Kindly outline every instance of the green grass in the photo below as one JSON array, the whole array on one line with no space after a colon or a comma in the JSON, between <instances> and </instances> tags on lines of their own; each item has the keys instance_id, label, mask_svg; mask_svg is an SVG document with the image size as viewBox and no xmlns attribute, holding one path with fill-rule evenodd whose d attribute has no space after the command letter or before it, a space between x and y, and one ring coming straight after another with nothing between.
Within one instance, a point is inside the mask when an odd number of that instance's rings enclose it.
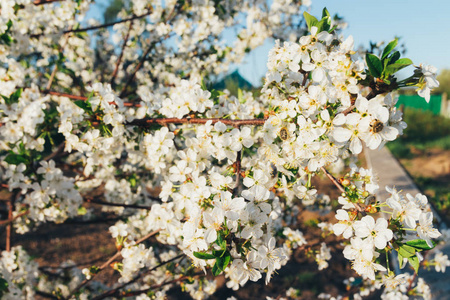
<instances>
[{"instance_id":1,"label":"green grass","mask_svg":"<svg viewBox=\"0 0 450 300\"><path fill-rule=\"evenodd\" d=\"M430 112L420 110L411 108L406 108L404 114L404 120L408 126L404 131L404 134L394 141L386 144L395 157L410 159L414 157L411 150L413 149L425 152L429 149L437 149L450 150L450 119L434 115Z\"/></svg>"}]
</instances>

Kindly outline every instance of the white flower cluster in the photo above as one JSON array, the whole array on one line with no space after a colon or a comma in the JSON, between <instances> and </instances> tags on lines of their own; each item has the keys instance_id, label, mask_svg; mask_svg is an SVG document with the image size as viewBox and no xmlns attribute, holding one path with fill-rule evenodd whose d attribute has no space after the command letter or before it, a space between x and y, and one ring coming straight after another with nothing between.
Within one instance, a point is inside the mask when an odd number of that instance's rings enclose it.
<instances>
[{"instance_id":1,"label":"white flower cluster","mask_svg":"<svg viewBox=\"0 0 450 300\"><path fill-rule=\"evenodd\" d=\"M427 197L419 193L415 198L408 194L404 197L394 189L386 188L392 195L385 202L375 201L372 195L376 190L371 183L371 177L364 168L359 172L354 168L351 173L351 178L344 179L343 186L348 187L347 198L340 197L339 202L344 206L337 210L336 218L340 221L333 226L334 233L350 240L350 244L345 247L344 256L353 262L352 265L356 272L364 277L374 280L376 271L386 271L385 267L380 264L377 259L380 254L388 245L392 245L398 242L407 242L419 238L425 242L428 247L433 248L432 239L436 239L441 235L437 229L433 228L433 216L429 210ZM367 207L364 212L368 215L359 218L357 208L362 204L354 199L365 199ZM387 218L381 217L375 219L378 212L386 206L392 209ZM414 230L417 234L411 234Z\"/></svg>"},{"instance_id":2,"label":"white flower cluster","mask_svg":"<svg viewBox=\"0 0 450 300\"><path fill-rule=\"evenodd\" d=\"M33 299L35 292L33 287L37 280L38 272L38 267L37 263L33 262L30 257L21 246L16 246L11 249L11 251L4 251L1 253L0 264L0 280L5 280L7 284L7 291L0 291L0 296L4 299L8 300L25 299Z\"/></svg>"},{"instance_id":3,"label":"white flower cluster","mask_svg":"<svg viewBox=\"0 0 450 300\"><path fill-rule=\"evenodd\" d=\"M122 263L115 262L115 269L121 272L121 282L142 291L156 285L163 288L154 297L163 298L170 287L166 282L190 277L193 265L204 270L210 269L214 276L225 274L227 287L237 290L249 281L257 281L265 274L266 284L294 250L307 244L302 232L287 226L296 226L299 205L329 210L331 198L318 194L311 181L314 175L331 164L342 165L342 159L361 153L363 145L375 149L396 138L406 126L389 90L362 84L367 75L364 63L353 50L353 38L344 40L332 30L319 32L318 27L312 26L308 34L294 26L299 5L298 1L273 1L269 7L266 2L238 1L219 3L215 1L131 1L131 9L120 11L119 18L134 17L133 22L118 22L111 31L98 31L95 37L96 51L87 48L92 42L88 36L71 32L89 7L89 1L64 1L58 4L36 6L28 0L1 3L1 21L12 21L10 26L0 25L0 32L11 43L0 44L0 135L1 178L17 196L14 214L24 213L20 221L29 226L48 220L59 222L76 215L83 201L100 194L97 204L108 205L122 219L109 229L122 256ZM393 189L387 201L374 201L373 196L377 188L371 171L352 166L351 172L337 183L343 193L338 200L342 207L335 216L340 221L331 228L351 241L344 251L356 271L364 277L375 280L377 271L386 270L378 256L390 247L417 251L433 247L432 240L441 234L434 228L425 196L402 196ZM269 37L282 39L270 52L266 80L260 98L244 91L236 97L227 92L209 91L199 84L203 76L217 75ZM74 279L67 284L57 281L53 285L43 281L40 289L67 297L79 284L83 273L88 280L95 275L95 268L74 272ZM185 289L197 300L215 292L216 283L196 278ZM425 97L436 84L434 68L422 67L418 79ZM328 266L332 251L324 242L312 250L321 270ZM218 43L225 29L232 27L240 31L233 47ZM176 249L190 258L162 269L157 266L177 257ZM448 260L439 254L435 259L436 268L444 271ZM393 209L389 217L378 216L377 212L386 207ZM147 235L154 236L151 246L137 242ZM120 59L114 49L122 39L124 44ZM22 266L5 267L11 275ZM18 261L11 250L8 264ZM418 261L412 255L404 258L412 264ZM330 231L329 223L321 223L321 229ZM140 283L134 282L135 275L144 275ZM36 86L50 86L42 94ZM104 77L113 72L114 65L118 68L111 78ZM90 92L86 99L75 94ZM28 227L20 225L19 232L25 232ZM49 73L49 81L40 75ZM385 286L394 285L385 279ZM142 269L152 269L148 275Z\"/></svg>"},{"instance_id":4,"label":"white flower cluster","mask_svg":"<svg viewBox=\"0 0 450 300\"><path fill-rule=\"evenodd\" d=\"M275 111L266 122L264 140L268 145L262 148L269 160L279 168L293 166L307 166L309 171L314 171L327 164L335 162L339 156L347 155L349 149L354 154L360 154L363 140L370 149L376 149L388 141L394 140L406 126L401 120L401 112L396 111L394 106L395 102L390 95L379 95L368 99L362 95L363 91L357 86L358 80L363 79L364 65L362 61L353 61L352 56L353 41L351 37L344 41L337 42L336 37L326 32L317 33L317 28L313 27L311 35L302 37L298 43L286 43L271 50L269 55L268 70L264 91ZM354 112L345 111L353 106L357 107Z\"/></svg>"}]
</instances>

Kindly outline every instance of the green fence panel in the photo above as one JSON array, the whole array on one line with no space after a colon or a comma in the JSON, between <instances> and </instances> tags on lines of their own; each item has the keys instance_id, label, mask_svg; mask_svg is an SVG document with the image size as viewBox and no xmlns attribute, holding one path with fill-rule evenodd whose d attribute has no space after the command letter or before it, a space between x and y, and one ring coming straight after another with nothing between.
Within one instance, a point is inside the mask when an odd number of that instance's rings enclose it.
<instances>
[{"instance_id":1,"label":"green fence panel","mask_svg":"<svg viewBox=\"0 0 450 300\"><path fill-rule=\"evenodd\" d=\"M401 107L399 106L404 105L406 107L408 107L431 111L433 114L438 115L440 114L441 106L441 102L442 96L440 95L431 95L429 104L427 103L425 99L417 95L400 95L396 107Z\"/></svg>"}]
</instances>

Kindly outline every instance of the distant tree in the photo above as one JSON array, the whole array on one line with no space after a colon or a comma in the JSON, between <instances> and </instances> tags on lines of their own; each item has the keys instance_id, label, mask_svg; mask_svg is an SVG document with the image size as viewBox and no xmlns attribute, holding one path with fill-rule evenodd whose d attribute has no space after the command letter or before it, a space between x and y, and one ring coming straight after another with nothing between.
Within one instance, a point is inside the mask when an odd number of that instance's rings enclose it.
<instances>
[{"instance_id":1,"label":"distant tree","mask_svg":"<svg viewBox=\"0 0 450 300\"><path fill-rule=\"evenodd\" d=\"M434 91L437 93L447 93L449 96L450 92L450 69L443 69L437 77L438 82L439 80L440 86Z\"/></svg>"}]
</instances>

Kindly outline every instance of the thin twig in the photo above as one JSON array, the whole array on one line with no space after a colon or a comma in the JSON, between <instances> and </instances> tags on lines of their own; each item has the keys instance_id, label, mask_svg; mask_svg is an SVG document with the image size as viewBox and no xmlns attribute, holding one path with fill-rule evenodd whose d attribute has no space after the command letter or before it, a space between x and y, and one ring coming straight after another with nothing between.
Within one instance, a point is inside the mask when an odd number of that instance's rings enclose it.
<instances>
[{"instance_id":1,"label":"thin twig","mask_svg":"<svg viewBox=\"0 0 450 300\"><path fill-rule=\"evenodd\" d=\"M123 43L119 57L115 66L115 68L112 75L111 81L110 81L112 86L114 86L115 79L117 75L121 61L123 57L124 51L126 47L129 37L131 31L133 26L133 22L131 21L126 35L124 38Z\"/></svg>"},{"instance_id":2,"label":"thin twig","mask_svg":"<svg viewBox=\"0 0 450 300\"><path fill-rule=\"evenodd\" d=\"M65 1L63 0L36 0L32 3L37 6L40 5L47 4L55 2Z\"/></svg>"},{"instance_id":3,"label":"thin twig","mask_svg":"<svg viewBox=\"0 0 450 300\"><path fill-rule=\"evenodd\" d=\"M142 209L147 210L151 210L152 207L150 206L145 206L130 204L124 204L107 202L98 200L90 199L85 199L85 202L101 205L110 206L120 207L129 208Z\"/></svg>"},{"instance_id":4,"label":"thin twig","mask_svg":"<svg viewBox=\"0 0 450 300\"><path fill-rule=\"evenodd\" d=\"M48 161L54 158L60 154L60 153L64 152L65 142L62 142L57 148L56 150L47 156L42 160L47 161Z\"/></svg>"},{"instance_id":5,"label":"thin twig","mask_svg":"<svg viewBox=\"0 0 450 300\"><path fill-rule=\"evenodd\" d=\"M169 281L165 281L159 284L152 285L152 286L146 289L126 292L125 291L118 293L114 296L121 297L128 297L140 295L140 294L149 292L150 291L159 288L163 286L181 281L202 275L205 276L203 273L198 273L192 276L183 276L177 279L176 279ZM95 297L93 300L97 300Z\"/></svg>"},{"instance_id":6,"label":"thin twig","mask_svg":"<svg viewBox=\"0 0 450 300\"><path fill-rule=\"evenodd\" d=\"M218 118L180 118L182 119L176 118L148 118L144 119L139 119L126 123L126 125L143 126L143 127L148 126L152 124L158 124L162 125L171 124L205 124L210 121L214 124L218 122L222 122L223 124L232 126L236 127L247 125L264 125L266 119L246 119L234 120Z\"/></svg>"},{"instance_id":7,"label":"thin twig","mask_svg":"<svg viewBox=\"0 0 450 300\"><path fill-rule=\"evenodd\" d=\"M25 210L27 211L24 211L15 216L11 218L10 217L6 220L0 221L0 226L8 225L17 219L23 216L28 214L29 212L29 210Z\"/></svg>"},{"instance_id":8,"label":"thin twig","mask_svg":"<svg viewBox=\"0 0 450 300\"><path fill-rule=\"evenodd\" d=\"M330 173L329 172L326 168L322 166L321 169L335 186L344 194L346 193L345 189L344 188L338 180ZM352 203L359 212L364 212L364 209L357 203Z\"/></svg>"},{"instance_id":9,"label":"thin twig","mask_svg":"<svg viewBox=\"0 0 450 300\"><path fill-rule=\"evenodd\" d=\"M103 264L99 267L98 272L94 274L92 274L90 280L86 279L79 284L65 299L69 299L80 289L89 282L97 275L103 270L107 267L117 258L121 255L121 251L119 251L115 254ZM136 245L144 241L158 233L161 229L160 229L153 231L148 234L140 239L136 241Z\"/></svg>"},{"instance_id":10,"label":"thin twig","mask_svg":"<svg viewBox=\"0 0 450 300\"><path fill-rule=\"evenodd\" d=\"M52 91L40 91L44 94L48 94L51 95L64 97L75 100L87 101L89 98L85 96L74 95L60 92ZM137 103L125 102L123 102L123 106L126 107L141 107L141 105ZM110 102L109 104L116 105L118 105L114 102Z\"/></svg>"},{"instance_id":11,"label":"thin twig","mask_svg":"<svg viewBox=\"0 0 450 300\"><path fill-rule=\"evenodd\" d=\"M120 291L120 290L128 285L133 283L143 276L162 266L174 261L175 260L182 257L185 257L185 254L181 254L179 255L161 263L154 267L134 277L131 281L124 283L121 285L111 290L105 292L93 298L92 300L100 300L114 295Z\"/></svg>"},{"instance_id":12,"label":"thin twig","mask_svg":"<svg viewBox=\"0 0 450 300\"><path fill-rule=\"evenodd\" d=\"M150 11L141 15L134 15L131 17L108 23L93 26L75 29L69 29L62 32L65 34L70 33L85 32L109 27L118 24L138 19L145 17L151 14L152 12ZM40 36L44 35L44 33L39 33L41 34L35 34L29 36L32 38L36 38ZM57 1L59 0L55 0L53 1Z\"/></svg>"},{"instance_id":13,"label":"thin twig","mask_svg":"<svg viewBox=\"0 0 450 300\"><path fill-rule=\"evenodd\" d=\"M50 76L50 78L45 89L46 90L50 90L52 84L55 76L58 69L58 65L57 62L56 62L52 72ZM66 37L64 42L63 45L61 45L59 52L61 53L63 52L66 45L67 45L70 34L66 34Z\"/></svg>"},{"instance_id":14,"label":"thin twig","mask_svg":"<svg viewBox=\"0 0 450 300\"><path fill-rule=\"evenodd\" d=\"M239 193L240 182L241 164L241 159L242 151L238 151L237 153L237 157L235 163L234 162L234 167L236 175L236 181L234 190L238 193Z\"/></svg>"},{"instance_id":15,"label":"thin twig","mask_svg":"<svg viewBox=\"0 0 450 300\"><path fill-rule=\"evenodd\" d=\"M12 221L8 223L6 230L6 246L5 250L9 252L11 250L11 246L12 228ZM8 220L13 220L13 212L15 196L17 195L11 195L10 200L8 203Z\"/></svg>"},{"instance_id":16,"label":"thin twig","mask_svg":"<svg viewBox=\"0 0 450 300\"><path fill-rule=\"evenodd\" d=\"M131 83L134 79L136 74L140 69L143 65L147 57L147 56L153 48L157 43L158 42L152 42L145 52L141 58L139 62L123 87L119 96L121 99L125 94L126 90Z\"/></svg>"},{"instance_id":17,"label":"thin twig","mask_svg":"<svg viewBox=\"0 0 450 300\"><path fill-rule=\"evenodd\" d=\"M154 47L157 44L163 41L169 37L171 33L169 33L157 41L152 42L142 56L138 64L128 79L123 87L119 96L121 99L126 93L126 91L129 85L131 84L135 77L137 72L140 70L144 63L148 55ZM176 17L176 12L181 6L177 4L173 8L166 20L166 25L167 23L168 25L172 18Z\"/></svg>"}]
</instances>

